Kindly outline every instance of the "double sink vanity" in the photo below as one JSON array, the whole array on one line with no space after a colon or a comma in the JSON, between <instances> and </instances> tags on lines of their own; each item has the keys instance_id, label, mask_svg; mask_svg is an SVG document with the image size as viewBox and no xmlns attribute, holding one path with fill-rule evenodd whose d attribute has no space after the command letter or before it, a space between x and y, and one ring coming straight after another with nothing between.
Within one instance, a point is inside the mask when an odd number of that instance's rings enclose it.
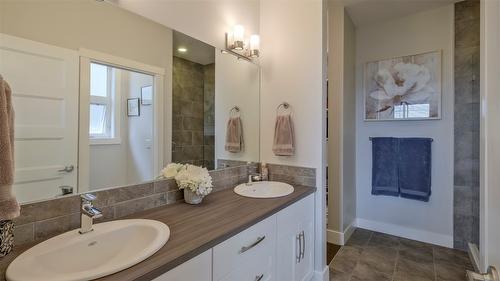
<instances>
[{"instance_id":1,"label":"double sink vanity","mask_svg":"<svg viewBox=\"0 0 500 281\"><path fill-rule=\"evenodd\" d=\"M234 189L228 189L210 194L201 205L192 206L182 202L138 213L120 220L96 224L87 233L80 233L81 229L72 230L38 244L24 252L13 261L7 270L6 276L9 281L45 280L49 281L92 280L146 280L169 281L242 280L256 281L281 280L311 280L313 272L313 262L314 188L290 185L278 182L257 182L250 184L241 184ZM88 204L88 197L83 196L82 205ZM82 217L89 215L82 212Z\"/></svg>"}]
</instances>

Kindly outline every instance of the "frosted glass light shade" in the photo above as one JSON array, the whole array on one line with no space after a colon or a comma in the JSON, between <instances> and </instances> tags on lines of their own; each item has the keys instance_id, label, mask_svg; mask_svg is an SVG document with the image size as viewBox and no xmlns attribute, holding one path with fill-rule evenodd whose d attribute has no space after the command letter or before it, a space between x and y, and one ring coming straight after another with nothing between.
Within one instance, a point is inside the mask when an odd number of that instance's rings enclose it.
<instances>
[{"instance_id":1,"label":"frosted glass light shade","mask_svg":"<svg viewBox=\"0 0 500 281\"><path fill-rule=\"evenodd\" d=\"M260 48L260 39L259 35L251 35L250 40L250 50L259 50Z\"/></svg>"},{"instance_id":2,"label":"frosted glass light shade","mask_svg":"<svg viewBox=\"0 0 500 281\"><path fill-rule=\"evenodd\" d=\"M233 28L233 37L234 41L244 41L244 27L241 25L235 25Z\"/></svg>"}]
</instances>

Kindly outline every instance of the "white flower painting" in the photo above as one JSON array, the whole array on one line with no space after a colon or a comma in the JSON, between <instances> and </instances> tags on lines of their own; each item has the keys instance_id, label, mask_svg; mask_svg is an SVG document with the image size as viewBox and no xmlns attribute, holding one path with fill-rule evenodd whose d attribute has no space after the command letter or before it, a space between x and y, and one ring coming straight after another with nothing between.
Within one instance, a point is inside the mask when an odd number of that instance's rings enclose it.
<instances>
[{"instance_id":1,"label":"white flower painting","mask_svg":"<svg viewBox=\"0 0 500 281\"><path fill-rule=\"evenodd\" d=\"M396 58L367 63L365 69L365 90L364 94L365 100L365 120L378 120L441 119L441 52L433 52Z\"/></svg>"}]
</instances>

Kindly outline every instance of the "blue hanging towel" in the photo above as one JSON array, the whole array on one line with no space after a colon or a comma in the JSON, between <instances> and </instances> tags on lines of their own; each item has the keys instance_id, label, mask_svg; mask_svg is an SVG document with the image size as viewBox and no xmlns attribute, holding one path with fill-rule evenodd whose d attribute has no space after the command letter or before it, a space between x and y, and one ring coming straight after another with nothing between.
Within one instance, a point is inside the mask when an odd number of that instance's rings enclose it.
<instances>
[{"instance_id":1,"label":"blue hanging towel","mask_svg":"<svg viewBox=\"0 0 500 281\"><path fill-rule=\"evenodd\" d=\"M377 195L382 195L399 196L398 175L398 139L389 137L374 137L372 140L372 194Z\"/></svg>"},{"instance_id":2,"label":"blue hanging towel","mask_svg":"<svg viewBox=\"0 0 500 281\"><path fill-rule=\"evenodd\" d=\"M428 138L401 138L399 141L399 167L398 171L399 177L399 188L401 197L428 202L431 195L431 164L432 160L431 155L431 145L432 139Z\"/></svg>"}]
</instances>

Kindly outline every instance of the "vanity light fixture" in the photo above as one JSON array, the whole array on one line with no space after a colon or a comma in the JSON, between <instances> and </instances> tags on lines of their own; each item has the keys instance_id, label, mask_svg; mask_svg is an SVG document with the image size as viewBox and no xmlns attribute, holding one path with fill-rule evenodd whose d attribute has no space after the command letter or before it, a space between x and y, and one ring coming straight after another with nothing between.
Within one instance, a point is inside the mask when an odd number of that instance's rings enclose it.
<instances>
[{"instance_id":1,"label":"vanity light fixture","mask_svg":"<svg viewBox=\"0 0 500 281\"><path fill-rule=\"evenodd\" d=\"M223 52L232 54L236 56L240 59L244 59L250 61L254 58L259 57L260 41L259 35L251 35L249 40L245 40L245 28L241 25L235 25L232 30L232 33L225 33L225 40L226 50Z\"/></svg>"}]
</instances>

